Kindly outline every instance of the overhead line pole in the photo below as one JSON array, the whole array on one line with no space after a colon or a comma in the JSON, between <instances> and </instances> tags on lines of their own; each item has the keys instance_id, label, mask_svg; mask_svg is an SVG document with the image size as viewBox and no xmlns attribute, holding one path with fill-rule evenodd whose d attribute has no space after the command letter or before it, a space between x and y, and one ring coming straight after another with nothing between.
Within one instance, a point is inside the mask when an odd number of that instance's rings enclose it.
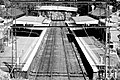
<instances>
[{"instance_id":1,"label":"overhead line pole","mask_svg":"<svg viewBox=\"0 0 120 80\"><path fill-rule=\"evenodd\" d=\"M106 29L106 38L105 47L106 45L105 54L105 80L110 80L110 51L109 47L110 43L110 27L107 27L109 25L110 19L109 21L110 16L109 18L110 12L110 8L108 4L109 4L109 0L107 0L106 5L106 16L105 25L107 28Z\"/></svg>"}]
</instances>

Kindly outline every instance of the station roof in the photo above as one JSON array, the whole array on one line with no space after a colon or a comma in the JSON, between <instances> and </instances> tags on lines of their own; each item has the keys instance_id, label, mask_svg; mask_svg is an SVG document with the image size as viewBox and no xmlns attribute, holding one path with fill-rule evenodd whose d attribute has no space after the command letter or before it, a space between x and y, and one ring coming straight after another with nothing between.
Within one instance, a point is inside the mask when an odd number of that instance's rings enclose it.
<instances>
[{"instance_id":1,"label":"station roof","mask_svg":"<svg viewBox=\"0 0 120 80\"><path fill-rule=\"evenodd\" d=\"M95 19L88 16L79 16L77 17L73 17L74 21L75 19L76 24L98 24L98 20Z\"/></svg>"},{"instance_id":2,"label":"station roof","mask_svg":"<svg viewBox=\"0 0 120 80\"><path fill-rule=\"evenodd\" d=\"M76 12L78 8L74 7L70 7L60 6L38 6L37 5L36 10L57 10L68 11L72 11Z\"/></svg>"},{"instance_id":3,"label":"station roof","mask_svg":"<svg viewBox=\"0 0 120 80\"><path fill-rule=\"evenodd\" d=\"M15 20L20 21L34 22L38 22L42 23L42 22L45 18L41 16L38 17L34 16L25 16L21 17Z\"/></svg>"},{"instance_id":4,"label":"station roof","mask_svg":"<svg viewBox=\"0 0 120 80\"><path fill-rule=\"evenodd\" d=\"M21 17L17 19L16 18L16 22L14 19L13 24L27 24L40 25L42 24L45 18L46 17L38 16L40 17L32 16L25 16Z\"/></svg>"}]
</instances>

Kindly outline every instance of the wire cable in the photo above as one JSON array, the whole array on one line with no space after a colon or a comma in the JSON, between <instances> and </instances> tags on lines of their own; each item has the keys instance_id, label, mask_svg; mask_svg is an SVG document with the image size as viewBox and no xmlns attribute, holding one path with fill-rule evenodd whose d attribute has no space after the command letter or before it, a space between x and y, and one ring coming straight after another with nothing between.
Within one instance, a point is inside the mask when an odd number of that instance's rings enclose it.
<instances>
[{"instance_id":1,"label":"wire cable","mask_svg":"<svg viewBox=\"0 0 120 80\"><path fill-rule=\"evenodd\" d=\"M89 39L93 46L94 45L95 45L91 40L89 36L89 35L85 29L85 28L86 27L82 26L85 32ZM73 30L72 33L76 38L77 36L74 32ZM99 60L100 58L100 54L98 52L97 56L98 54ZM96 52L98 51L96 50L95 50ZM78 39L80 40L79 37ZM98 48L100 48L99 46Z\"/></svg>"},{"instance_id":2,"label":"wire cable","mask_svg":"<svg viewBox=\"0 0 120 80\"><path fill-rule=\"evenodd\" d=\"M84 26L83 25L83 30L84 30L87 36L92 44L93 45L97 46L98 48L102 48L102 46L96 44L97 41L94 40L94 42L91 40L89 35L86 30Z\"/></svg>"},{"instance_id":3,"label":"wire cable","mask_svg":"<svg viewBox=\"0 0 120 80\"><path fill-rule=\"evenodd\" d=\"M99 48L103 48L102 47L98 42L94 40L94 42L92 41L89 35L83 25L83 28L88 38L92 45L94 45ZM95 50L97 53L97 58L98 56L100 60L100 55L96 49ZM92 39L93 39L93 38L92 37Z\"/></svg>"}]
</instances>

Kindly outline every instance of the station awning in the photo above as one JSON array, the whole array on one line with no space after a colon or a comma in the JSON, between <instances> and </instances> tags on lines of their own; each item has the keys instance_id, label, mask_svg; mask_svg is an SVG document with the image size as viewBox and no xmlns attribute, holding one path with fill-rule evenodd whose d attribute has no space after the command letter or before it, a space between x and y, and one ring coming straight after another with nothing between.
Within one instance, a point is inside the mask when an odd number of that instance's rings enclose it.
<instances>
[{"instance_id":1,"label":"station awning","mask_svg":"<svg viewBox=\"0 0 120 80\"><path fill-rule=\"evenodd\" d=\"M73 17L73 19L74 19L76 24L98 24L98 20L95 19L88 16L79 16L77 17Z\"/></svg>"},{"instance_id":2,"label":"station awning","mask_svg":"<svg viewBox=\"0 0 120 80\"><path fill-rule=\"evenodd\" d=\"M45 17L39 16L40 17L32 16L25 16L21 17L17 19L16 18L16 22L14 19L13 24L23 24L23 25L27 24L36 25L40 25L38 26L42 25L43 21L44 21Z\"/></svg>"},{"instance_id":3,"label":"station awning","mask_svg":"<svg viewBox=\"0 0 120 80\"><path fill-rule=\"evenodd\" d=\"M46 17L38 16L40 17L32 16L25 16L21 17L15 20L17 21L30 22L35 22L42 23L42 22L45 18Z\"/></svg>"},{"instance_id":4,"label":"station awning","mask_svg":"<svg viewBox=\"0 0 120 80\"><path fill-rule=\"evenodd\" d=\"M36 6L36 10L58 10L67 11L71 11L76 12L78 8L74 7L70 7L60 6Z\"/></svg>"}]
</instances>

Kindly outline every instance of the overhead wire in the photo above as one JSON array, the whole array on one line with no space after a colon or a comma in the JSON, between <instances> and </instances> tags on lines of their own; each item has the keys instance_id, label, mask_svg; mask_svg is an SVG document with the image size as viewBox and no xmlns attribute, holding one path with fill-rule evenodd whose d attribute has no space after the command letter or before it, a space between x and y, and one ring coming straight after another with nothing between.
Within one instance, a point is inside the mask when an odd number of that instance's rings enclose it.
<instances>
[{"instance_id":1,"label":"overhead wire","mask_svg":"<svg viewBox=\"0 0 120 80\"><path fill-rule=\"evenodd\" d=\"M83 25L83 30L84 30L87 36L92 44L93 45L97 46L98 48L102 48L102 46L94 44L98 41L93 40L95 41L94 42L91 40L89 35L86 30L84 26Z\"/></svg>"},{"instance_id":2,"label":"overhead wire","mask_svg":"<svg viewBox=\"0 0 120 80\"><path fill-rule=\"evenodd\" d=\"M84 25L83 27L82 25L82 30L83 28L85 32L89 39L93 46L94 45L96 44L94 43L93 43L89 36L89 35L85 29ZM77 36L74 32L73 30L72 33L76 38ZM100 60L100 54L97 54L99 58ZM96 47L101 48L99 46ZM97 49L96 52L98 52ZM80 40L79 37L78 39ZM70 28L70 27L69 26L69 28Z\"/></svg>"},{"instance_id":3,"label":"overhead wire","mask_svg":"<svg viewBox=\"0 0 120 80\"><path fill-rule=\"evenodd\" d=\"M79 65L82 71L82 73L86 73L87 72L83 72L83 68L81 67L79 62L80 62L78 58L77 58ZM75 32L71 30L71 31L75 38L76 37L78 36L74 33ZM71 43L73 50L75 53L76 58L77 57L75 49L73 48L73 44ZM85 74L83 74L84 79L86 80L87 78L86 79ZM69 25L68 27L70 28Z\"/></svg>"}]
</instances>

